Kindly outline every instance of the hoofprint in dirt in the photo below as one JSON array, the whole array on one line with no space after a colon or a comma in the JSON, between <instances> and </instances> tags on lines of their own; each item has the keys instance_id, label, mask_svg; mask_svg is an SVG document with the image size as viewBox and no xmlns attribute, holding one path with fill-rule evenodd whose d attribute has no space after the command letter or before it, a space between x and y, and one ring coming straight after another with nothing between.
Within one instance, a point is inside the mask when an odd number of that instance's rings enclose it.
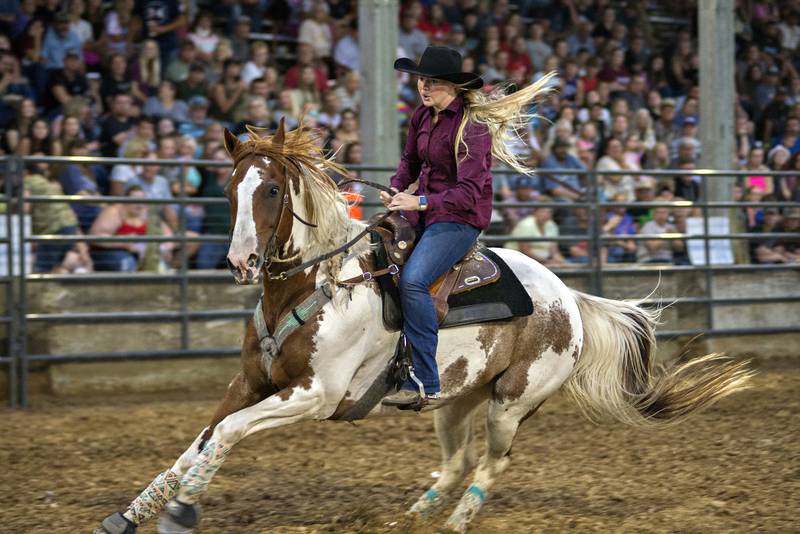
<instances>
[{"instance_id":1,"label":"hoofprint in dirt","mask_svg":"<svg viewBox=\"0 0 800 534\"><path fill-rule=\"evenodd\" d=\"M787 532L797 529L795 509L800 489L800 443L795 433L800 424L800 368L763 369L750 390L731 397L683 425L664 431L632 431L621 425L593 426L559 395L549 401L523 427L512 451L513 471L509 469L474 525L474 532L527 533L576 527L583 530L682 531L752 531ZM439 448L433 434L431 414L368 421L356 424L312 422L258 434L246 439L223 467L205 499L203 533L405 532L410 526L419 532L435 532L446 516L433 517L429 523L411 523L402 514L431 482L430 474L439 467ZM151 479L153 466L166 464L178 454L215 407L213 398L185 400L182 395L163 395L155 399L144 395L114 399L42 400L29 411L0 411L3 444L0 448L0 532L68 534L91 531L109 509L122 509ZM154 532L152 524L139 530L143 533Z\"/></svg>"}]
</instances>

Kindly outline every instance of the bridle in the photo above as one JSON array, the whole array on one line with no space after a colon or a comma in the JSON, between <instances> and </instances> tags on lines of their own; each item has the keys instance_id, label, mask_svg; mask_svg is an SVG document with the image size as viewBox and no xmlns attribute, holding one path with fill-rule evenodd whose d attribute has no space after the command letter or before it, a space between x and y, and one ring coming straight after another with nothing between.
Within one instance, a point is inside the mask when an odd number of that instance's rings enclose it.
<instances>
[{"instance_id":1,"label":"bridle","mask_svg":"<svg viewBox=\"0 0 800 534\"><path fill-rule=\"evenodd\" d=\"M386 220L393 212L388 210L353 238L343 245L331 251L306 261L296 266L276 274L270 273L269 269L273 262L277 245L277 234L285 210L289 211L291 215L301 223L315 229L317 225L306 221L293 211L289 205L289 196L287 191L284 195L277 223L268 244L261 263L266 269L270 280L286 280L295 275L338 255L347 253L350 248ZM349 179L338 183L338 189L355 182L395 195L395 191L384 185L369 181L358 179Z\"/></svg>"}]
</instances>

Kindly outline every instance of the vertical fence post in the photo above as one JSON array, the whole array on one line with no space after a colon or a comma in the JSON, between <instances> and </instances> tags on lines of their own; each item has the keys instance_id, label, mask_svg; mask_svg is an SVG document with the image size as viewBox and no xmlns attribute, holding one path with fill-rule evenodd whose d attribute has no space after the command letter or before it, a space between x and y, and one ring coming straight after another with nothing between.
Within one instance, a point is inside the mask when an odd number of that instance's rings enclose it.
<instances>
[{"instance_id":1,"label":"vertical fence post","mask_svg":"<svg viewBox=\"0 0 800 534\"><path fill-rule=\"evenodd\" d=\"M5 286L6 314L9 318L7 325L7 354L9 358L9 364L7 369L9 404L12 409L18 405L19 364L18 339L18 311L15 293L14 264L14 251L12 245L13 211L14 205L12 198L14 191L14 178L17 166L21 165L20 157L10 157L6 163L6 177L4 181L4 187L6 218L6 246L7 256L6 260L7 278Z\"/></svg>"},{"instance_id":2,"label":"vertical fence post","mask_svg":"<svg viewBox=\"0 0 800 534\"><path fill-rule=\"evenodd\" d=\"M22 158L16 158L13 170L8 174L16 186L16 197L14 201L17 209L19 258L18 299L15 304L18 322L16 343L18 356L19 390L19 406L28 407L28 382L29 368L27 356L27 335L26 318L28 307L26 279L27 275L26 268L26 246L24 196L24 168Z\"/></svg>"},{"instance_id":3,"label":"vertical fence post","mask_svg":"<svg viewBox=\"0 0 800 534\"><path fill-rule=\"evenodd\" d=\"M600 211L599 207L600 193L597 174L591 171L588 175L589 181L587 199L590 203L589 210L589 222L591 229L591 246L592 254L590 287L592 293L598 296L603 296L602 269L602 250L601 229L603 224L600 218Z\"/></svg>"},{"instance_id":4,"label":"vertical fence post","mask_svg":"<svg viewBox=\"0 0 800 534\"><path fill-rule=\"evenodd\" d=\"M181 324L180 329L181 349L186 351L189 347L188 295L188 252L187 248L188 244L187 239L186 190L186 167L182 163L179 168L179 200L180 198L179 210L180 263L180 302Z\"/></svg>"}]
</instances>

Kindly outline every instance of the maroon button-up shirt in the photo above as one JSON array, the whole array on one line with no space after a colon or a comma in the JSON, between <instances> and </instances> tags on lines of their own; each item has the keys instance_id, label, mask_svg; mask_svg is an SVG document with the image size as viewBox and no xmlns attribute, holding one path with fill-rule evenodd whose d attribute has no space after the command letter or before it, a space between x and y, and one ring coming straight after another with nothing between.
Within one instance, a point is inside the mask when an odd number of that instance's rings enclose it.
<instances>
[{"instance_id":1,"label":"maroon button-up shirt","mask_svg":"<svg viewBox=\"0 0 800 534\"><path fill-rule=\"evenodd\" d=\"M391 185L401 191L405 190L410 184L419 179L418 195L425 195L428 199L428 209L424 212L426 225L438 222L452 222L471 225L481 230L488 228L492 211L491 138L488 128L480 123L470 123L466 125L463 136L467 151L462 144L459 148L457 165L455 157L455 139L464 113L462 97L458 96L439 115L437 122L433 125L434 109L420 105L414 112L411 119L406 143L397 172L391 179Z\"/></svg>"}]
</instances>

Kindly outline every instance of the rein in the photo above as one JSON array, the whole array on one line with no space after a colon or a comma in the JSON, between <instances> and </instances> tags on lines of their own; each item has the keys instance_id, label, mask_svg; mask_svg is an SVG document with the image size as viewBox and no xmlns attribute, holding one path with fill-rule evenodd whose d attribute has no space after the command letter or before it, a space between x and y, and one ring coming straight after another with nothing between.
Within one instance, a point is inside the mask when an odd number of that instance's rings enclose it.
<instances>
[{"instance_id":1,"label":"rein","mask_svg":"<svg viewBox=\"0 0 800 534\"><path fill-rule=\"evenodd\" d=\"M322 255L311 259L299 265L285 271L275 274L268 273L270 280L286 280L292 276L304 271L342 253L347 253L350 248L373 230L389 217L393 212L387 210L384 214L349 241L340 247ZM360 183L388 193L393 195L397 192L388 187L377 183L359 179L351 179L339 183L338 186L340 188L351 183ZM316 227L318 226L305 221L296 214L288 205L288 194L284 199L281 213L279 216L279 224L284 208L288 210L299 221L304 224L311 227ZM274 234L270 241L272 243L276 234Z\"/></svg>"}]
</instances>

